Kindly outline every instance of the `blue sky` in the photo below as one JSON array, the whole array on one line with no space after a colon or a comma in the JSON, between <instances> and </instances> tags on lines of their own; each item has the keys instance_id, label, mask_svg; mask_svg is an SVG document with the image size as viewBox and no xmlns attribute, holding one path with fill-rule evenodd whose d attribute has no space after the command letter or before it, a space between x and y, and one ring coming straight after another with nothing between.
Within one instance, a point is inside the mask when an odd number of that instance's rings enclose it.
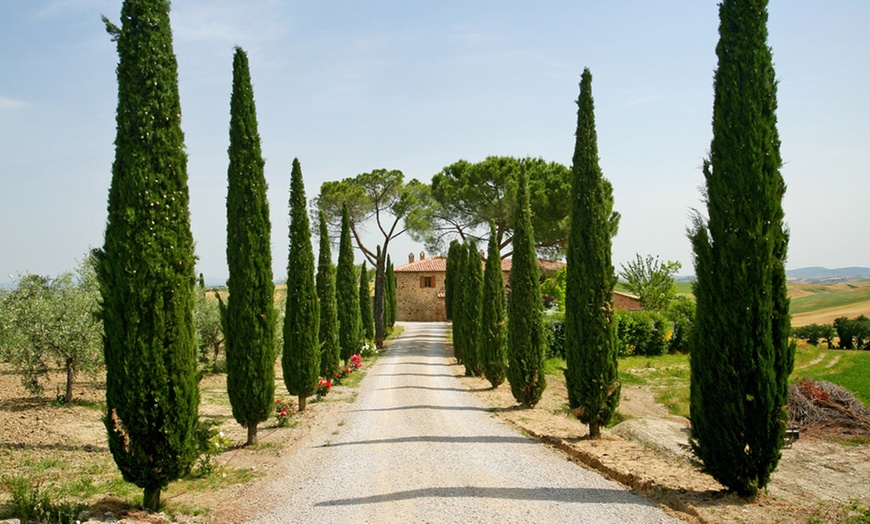
<instances>
[{"instance_id":1,"label":"blue sky","mask_svg":"<svg viewBox=\"0 0 870 524\"><path fill-rule=\"evenodd\" d=\"M615 206L623 218L612 248L615 268L646 253L682 262L682 274L693 273L691 249L685 234L691 208L701 208L702 162L710 143L718 11L713 0L591 2L453 1L424 2L390 1L176 0L171 14L187 149L193 235L197 241L198 270L211 279L225 277L225 211L229 105L233 47L238 44L248 52L264 152L273 226L272 241L275 278L286 277L289 175L293 157L299 157L309 198L316 196L322 183L383 167L423 181L458 159L479 161L490 155L532 156L571 165L579 79L584 66L592 71L601 167L614 186ZM0 20L0 256L0 282L21 271L53 275L72 268L89 248L102 246L114 149L117 53L99 18L119 19L121 0L6 0ZM773 0L770 6L770 38L779 85L778 115L787 192L784 204L791 235L788 268L870 266L869 221L870 170L863 161L870 151L870 32L870 1ZM392 244L392 258L399 263L423 248L403 235Z\"/></svg>"}]
</instances>

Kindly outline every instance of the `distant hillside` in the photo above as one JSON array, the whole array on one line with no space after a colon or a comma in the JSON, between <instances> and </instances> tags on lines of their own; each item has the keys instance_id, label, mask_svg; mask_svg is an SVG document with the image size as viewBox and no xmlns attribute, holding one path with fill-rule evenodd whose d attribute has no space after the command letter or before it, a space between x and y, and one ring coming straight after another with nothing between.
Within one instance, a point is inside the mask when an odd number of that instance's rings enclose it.
<instances>
[{"instance_id":1,"label":"distant hillside","mask_svg":"<svg viewBox=\"0 0 870 524\"><path fill-rule=\"evenodd\" d=\"M787 278L791 281L802 282L833 282L855 280L870 280L870 268L864 267L852 267L832 269L821 267L808 267L786 271Z\"/></svg>"}]
</instances>

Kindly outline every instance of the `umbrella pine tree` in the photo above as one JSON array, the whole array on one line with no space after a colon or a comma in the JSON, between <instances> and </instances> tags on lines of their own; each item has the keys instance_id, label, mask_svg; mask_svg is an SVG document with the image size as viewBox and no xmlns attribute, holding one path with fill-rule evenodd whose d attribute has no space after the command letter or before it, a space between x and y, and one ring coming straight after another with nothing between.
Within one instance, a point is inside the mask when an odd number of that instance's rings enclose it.
<instances>
[{"instance_id":1,"label":"umbrella pine tree","mask_svg":"<svg viewBox=\"0 0 870 524\"><path fill-rule=\"evenodd\" d=\"M288 258L287 294L284 324L284 344L282 356L282 365L284 382L289 393L298 396L300 412L306 408L307 397L315 394L320 374L319 310L314 279L315 275L314 260L302 173L298 159L294 159L291 174L290 201L290 240Z\"/></svg>"},{"instance_id":2,"label":"umbrella pine tree","mask_svg":"<svg viewBox=\"0 0 870 524\"><path fill-rule=\"evenodd\" d=\"M275 364L275 324L274 291L270 239L271 228L264 167L247 56L242 49L236 48L233 63L233 82L231 105L227 207L227 258L229 273L227 284L229 293L226 311L226 325L227 391L235 420L248 430L247 445L257 444L257 424L267 420L273 408Z\"/></svg>"},{"instance_id":3,"label":"umbrella pine tree","mask_svg":"<svg viewBox=\"0 0 870 524\"><path fill-rule=\"evenodd\" d=\"M782 205L785 186L781 173L780 142L776 125L776 83L771 51L767 44L767 0L725 0L719 6L720 24L717 48L718 64L714 80L713 131L709 157L703 168L706 185L707 220L697 216L690 234L695 258L697 312L691 339L691 443L705 470L725 486L744 496L752 496L767 484L779 460L787 421L787 378L793 367L794 349L788 342L789 324L784 265L788 240Z\"/></svg>"},{"instance_id":4,"label":"umbrella pine tree","mask_svg":"<svg viewBox=\"0 0 870 524\"><path fill-rule=\"evenodd\" d=\"M119 53L115 153L108 199L108 215L103 248L97 252L97 273L102 301L103 340L106 369L106 425L110 451L124 478L144 489L144 506L151 510L159 509L161 489L188 472L198 455L195 433L198 425L199 392L196 371L197 353L193 313L196 285L194 243L190 229L189 198L176 61L173 50L168 0L124 0L121 10L121 28L103 18Z\"/></svg>"}]
</instances>

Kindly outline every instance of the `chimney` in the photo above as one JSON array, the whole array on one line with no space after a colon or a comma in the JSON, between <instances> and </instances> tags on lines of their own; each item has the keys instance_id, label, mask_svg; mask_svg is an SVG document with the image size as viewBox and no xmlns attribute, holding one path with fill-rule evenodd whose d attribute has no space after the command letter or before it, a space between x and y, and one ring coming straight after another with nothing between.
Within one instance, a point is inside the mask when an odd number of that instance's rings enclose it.
<instances>
[{"instance_id":1,"label":"chimney","mask_svg":"<svg viewBox=\"0 0 870 524\"><path fill-rule=\"evenodd\" d=\"M412 251L410 254L409 252L409 258L408 256L409 264L414 262L414 254Z\"/></svg>"},{"instance_id":2,"label":"chimney","mask_svg":"<svg viewBox=\"0 0 870 524\"><path fill-rule=\"evenodd\" d=\"M422 250L420 253L420 259L421 261L425 259L425 254Z\"/></svg>"}]
</instances>

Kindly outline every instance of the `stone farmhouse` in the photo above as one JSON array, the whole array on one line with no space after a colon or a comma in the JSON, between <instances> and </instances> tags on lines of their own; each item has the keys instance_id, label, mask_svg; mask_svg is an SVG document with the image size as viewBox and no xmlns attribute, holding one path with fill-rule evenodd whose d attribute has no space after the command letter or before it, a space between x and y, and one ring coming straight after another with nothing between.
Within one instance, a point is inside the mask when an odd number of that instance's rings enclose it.
<instances>
[{"instance_id":1,"label":"stone farmhouse","mask_svg":"<svg viewBox=\"0 0 870 524\"><path fill-rule=\"evenodd\" d=\"M394 267L396 282L396 321L446 322L447 318L444 298L445 294L446 257L440 256L426 258L423 251L416 262L413 253L409 254L408 264ZM638 298L630 294L614 291L614 308L618 310L641 310ZM541 270L542 278L549 278L565 265L562 263L538 259L538 263ZM512 263L511 259L503 259L502 266L505 282L508 282Z\"/></svg>"}]
</instances>

